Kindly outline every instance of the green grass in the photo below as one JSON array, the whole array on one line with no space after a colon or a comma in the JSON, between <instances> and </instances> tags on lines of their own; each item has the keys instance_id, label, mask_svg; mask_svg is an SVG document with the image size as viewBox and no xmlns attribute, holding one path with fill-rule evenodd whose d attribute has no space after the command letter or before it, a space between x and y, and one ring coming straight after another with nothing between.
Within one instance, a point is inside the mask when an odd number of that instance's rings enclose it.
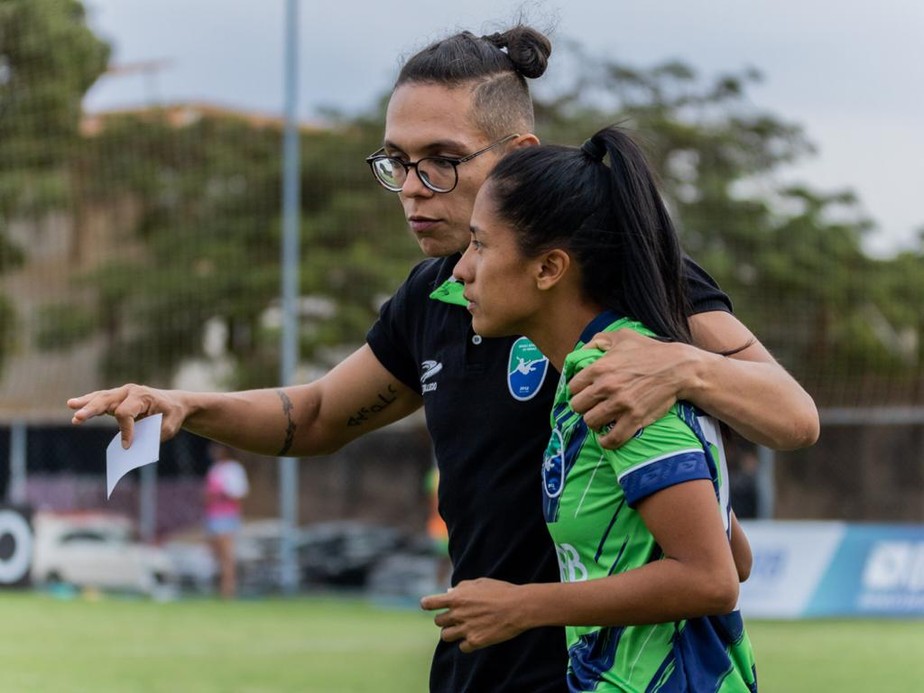
<instances>
[{"instance_id":1,"label":"green grass","mask_svg":"<svg viewBox=\"0 0 924 693\"><path fill-rule=\"evenodd\" d=\"M758 670L758 681L762 691L789 693L907 693L924 690L924 620L832 619L782 622L746 620L746 626L753 644Z\"/></svg>"},{"instance_id":2,"label":"green grass","mask_svg":"<svg viewBox=\"0 0 924 693\"><path fill-rule=\"evenodd\" d=\"M140 693L292 693L405 693L426 690L428 666L437 633L428 616L410 608L389 608L359 599L313 597L288 600L270 599L225 603L208 599L163 603L113 598L60 600L44 594L1 593L0 604L6 627L0 642L0 690L14 693L45 692ZM765 693L858 693L920 690L924 676L924 620L820 620L793 622L748 622L756 653L761 690Z\"/></svg>"},{"instance_id":3,"label":"green grass","mask_svg":"<svg viewBox=\"0 0 924 693\"><path fill-rule=\"evenodd\" d=\"M65 693L85 691L95 693L278 693L283 692L352 693L426 690L435 630L427 615L414 610L381 608L362 601L338 599L271 599L225 603L215 600L192 600L167 603L113 598L58 600L46 595L0 595L0 610L7 628L0 642L0 689L5 693Z\"/></svg>"}]
</instances>

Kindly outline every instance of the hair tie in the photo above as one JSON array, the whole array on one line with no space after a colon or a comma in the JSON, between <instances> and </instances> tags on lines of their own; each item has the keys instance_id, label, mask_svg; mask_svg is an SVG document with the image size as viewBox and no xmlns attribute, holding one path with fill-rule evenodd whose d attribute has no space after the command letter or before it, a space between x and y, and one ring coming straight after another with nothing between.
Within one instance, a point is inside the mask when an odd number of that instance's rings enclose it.
<instances>
[{"instance_id":1,"label":"hair tie","mask_svg":"<svg viewBox=\"0 0 924 693\"><path fill-rule=\"evenodd\" d=\"M597 162L601 162L607 153L605 147L592 138L589 138L581 145L580 149L592 159Z\"/></svg>"},{"instance_id":2,"label":"hair tie","mask_svg":"<svg viewBox=\"0 0 924 693\"><path fill-rule=\"evenodd\" d=\"M507 40L506 35L499 32L489 35L484 35L480 38L499 49L507 46Z\"/></svg>"}]
</instances>

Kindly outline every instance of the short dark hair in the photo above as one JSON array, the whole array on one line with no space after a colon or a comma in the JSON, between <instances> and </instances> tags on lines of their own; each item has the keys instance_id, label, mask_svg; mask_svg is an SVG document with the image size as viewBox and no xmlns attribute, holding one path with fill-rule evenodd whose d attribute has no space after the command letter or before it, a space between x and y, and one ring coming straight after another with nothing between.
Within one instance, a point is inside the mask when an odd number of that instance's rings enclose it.
<instances>
[{"instance_id":1,"label":"short dark hair","mask_svg":"<svg viewBox=\"0 0 924 693\"><path fill-rule=\"evenodd\" d=\"M687 321L687 304L682 277L683 256L675 229L658 189L656 178L641 149L626 132L616 126L601 129L580 148L546 145L516 149L501 159L486 180L498 215L515 229L519 247L528 257L559 246L572 254L580 269L585 296L604 308L613 310L638 320L662 337L688 343L692 342ZM609 155L609 166L603 163L604 156Z\"/></svg>"},{"instance_id":2,"label":"short dark hair","mask_svg":"<svg viewBox=\"0 0 924 693\"><path fill-rule=\"evenodd\" d=\"M531 132L534 128L533 106L526 79L539 77L545 72L551 52L551 41L540 32L526 25L518 25L506 31L480 37L465 31L434 42L414 55L405 62L395 83L395 88L410 83L436 84L450 88L471 88L473 97L470 118L492 140L512 133Z\"/></svg>"}]
</instances>

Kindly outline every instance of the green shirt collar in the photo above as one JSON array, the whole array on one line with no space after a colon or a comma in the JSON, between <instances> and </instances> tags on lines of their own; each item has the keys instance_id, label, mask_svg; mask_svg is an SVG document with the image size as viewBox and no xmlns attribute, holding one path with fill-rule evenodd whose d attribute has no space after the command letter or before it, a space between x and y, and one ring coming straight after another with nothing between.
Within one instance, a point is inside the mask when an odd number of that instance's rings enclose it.
<instances>
[{"instance_id":1,"label":"green shirt collar","mask_svg":"<svg viewBox=\"0 0 924 693\"><path fill-rule=\"evenodd\" d=\"M445 303L467 307L468 303L463 296L464 284L451 277L434 290L429 296L432 299L444 302Z\"/></svg>"}]
</instances>

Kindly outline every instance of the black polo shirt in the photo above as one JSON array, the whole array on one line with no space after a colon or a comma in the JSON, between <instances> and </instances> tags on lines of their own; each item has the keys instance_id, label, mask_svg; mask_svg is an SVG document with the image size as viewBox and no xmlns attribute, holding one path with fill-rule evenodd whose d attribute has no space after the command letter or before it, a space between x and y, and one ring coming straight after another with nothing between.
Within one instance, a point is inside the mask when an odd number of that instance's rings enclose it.
<instances>
[{"instance_id":1,"label":"black polo shirt","mask_svg":"<svg viewBox=\"0 0 924 693\"><path fill-rule=\"evenodd\" d=\"M541 462L550 431L549 415L559 375L523 338L484 339L472 332L470 312L463 306L429 297L448 278L460 255L422 261L382 309L380 317L367 334L367 342L379 361L397 378L423 396L426 419L440 472L439 509L449 531L449 552L453 568L452 583L487 576L517 584L560 581L556 553L542 517ZM566 691L567 653L563 627L535 629L504 643L469 654L462 653L456 644L438 643L429 677L431 691L483 693L489 691L534 693ZM715 310L732 311L729 299L701 268L687 262L688 292L695 313Z\"/></svg>"}]
</instances>

